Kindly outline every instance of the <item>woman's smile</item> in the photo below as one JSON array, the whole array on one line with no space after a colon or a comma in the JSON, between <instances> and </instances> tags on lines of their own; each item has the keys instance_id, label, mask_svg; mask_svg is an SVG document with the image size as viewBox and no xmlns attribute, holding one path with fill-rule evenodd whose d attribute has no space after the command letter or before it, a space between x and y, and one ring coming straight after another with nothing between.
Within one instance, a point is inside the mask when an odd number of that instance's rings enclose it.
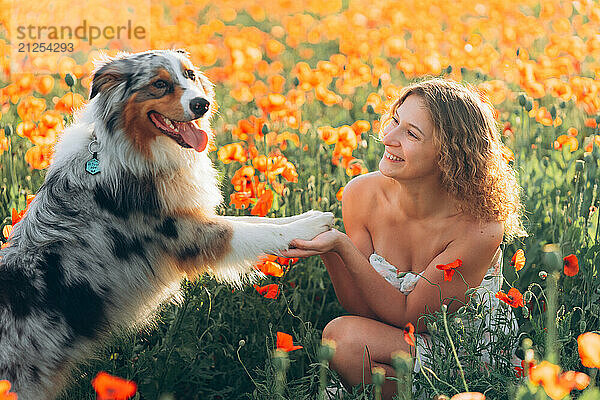
<instances>
[{"instance_id":1,"label":"woman's smile","mask_svg":"<svg viewBox=\"0 0 600 400\"><path fill-rule=\"evenodd\" d=\"M384 158L394 162L402 162L405 160L401 158L393 155L386 150L384 153Z\"/></svg>"}]
</instances>

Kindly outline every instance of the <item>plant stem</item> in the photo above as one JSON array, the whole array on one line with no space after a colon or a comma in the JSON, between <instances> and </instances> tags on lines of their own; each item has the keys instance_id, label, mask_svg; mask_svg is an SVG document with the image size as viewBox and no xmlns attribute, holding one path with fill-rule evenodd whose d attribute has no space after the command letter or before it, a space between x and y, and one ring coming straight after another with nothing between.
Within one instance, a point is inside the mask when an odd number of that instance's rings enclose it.
<instances>
[{"instance_id":1,"label":"plant stem","mask_svg":"<svg viewBox=\"0 0 600 400\"><path fill-rule=\"evenodd\" d=\"M449 331L447 322L446 309L447 309L446 305L442 305L442 312L444 324L445 331L450 343L453 355L456 361L466 392L469 392L468 385L467 385L462 366L458 358L456 350Z\"/></svg>"}]
</instances>

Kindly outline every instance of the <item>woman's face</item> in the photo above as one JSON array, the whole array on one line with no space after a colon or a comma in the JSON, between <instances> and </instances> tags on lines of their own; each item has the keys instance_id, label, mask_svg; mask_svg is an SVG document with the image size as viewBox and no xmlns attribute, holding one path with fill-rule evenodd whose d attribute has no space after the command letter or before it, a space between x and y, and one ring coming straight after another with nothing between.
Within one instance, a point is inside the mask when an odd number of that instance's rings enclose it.
<instances>
[{"instance_id":1,"label":"woman's face","mask_svg":"<svg viewBox=\"0 0 600 400\"><path fill-rule=\"evenodd\" d=\"M385 152L379 164L379 170L385 176L399 180L410 180L435 175L439 176L440 172L438 165L438 152L433 142L433 125L429 112L420 96L414 94L408 96L405 100L397 109L390 122L384 129L382 142L385 146Z\"/></svg>"}]
</instances>

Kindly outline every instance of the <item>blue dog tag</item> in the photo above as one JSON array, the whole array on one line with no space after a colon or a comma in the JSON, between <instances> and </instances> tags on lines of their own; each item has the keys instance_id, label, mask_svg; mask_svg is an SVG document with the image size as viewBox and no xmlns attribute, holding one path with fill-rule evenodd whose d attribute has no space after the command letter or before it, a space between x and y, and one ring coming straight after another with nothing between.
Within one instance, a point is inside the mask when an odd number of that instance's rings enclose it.
<instances>
[{"instance_id":1,"label":"blue dog tag","mask_svg":"<svg viewBox=\"0 0 600 400\"><path fill-rule=\"evenodd\" d=\"M86 171L91 174L93 175L99 173L100 171L99 161L96 158L96 153L95 153L93 158L86 163Z\"/></svg>"}]
</instances>

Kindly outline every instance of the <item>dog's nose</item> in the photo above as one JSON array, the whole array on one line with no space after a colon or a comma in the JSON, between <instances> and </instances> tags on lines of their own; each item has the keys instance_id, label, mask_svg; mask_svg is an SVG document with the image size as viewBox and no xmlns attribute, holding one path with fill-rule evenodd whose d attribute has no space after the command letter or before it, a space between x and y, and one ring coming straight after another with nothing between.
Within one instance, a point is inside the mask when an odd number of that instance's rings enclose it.
<instances>
[{"instance_id":1,"label":"dog's nose","mask_svg":"<svg viewBox=\"0 0 600 400\"><path fill-rule=\"evenodd\" d=\"M196 97L190 101L190 106L191 110L195 115L196 117L200 117L202 116L208 111L210 104L207 100L201 97Z\"/></svg>"}]
</instances>

